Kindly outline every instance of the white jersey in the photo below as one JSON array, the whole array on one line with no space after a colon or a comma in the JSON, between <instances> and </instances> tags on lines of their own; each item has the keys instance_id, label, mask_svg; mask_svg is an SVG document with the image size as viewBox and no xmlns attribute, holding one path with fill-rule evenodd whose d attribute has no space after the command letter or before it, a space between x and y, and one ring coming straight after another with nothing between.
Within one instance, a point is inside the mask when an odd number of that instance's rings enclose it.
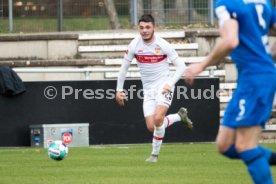
<instances>
[{"instance_id":1,"label":"white jersey","mask_svg":"<svg viewBox=\"0 0 276 184\"><path fill-rule=\"evenodd\" d=\"M124 57L124 62L131 62L136 57L138 68L140 69L141 79L143 84L143 88L146 89L154 88L161 84L164 84L169 78L169 61L174 62L178 57L178 55L173 47L165 40L160 37L155 35L155 38L153 42L148 44L144 42L140 36L132 40L132 41L129 45Z\"/></svg>"}]
</instances>

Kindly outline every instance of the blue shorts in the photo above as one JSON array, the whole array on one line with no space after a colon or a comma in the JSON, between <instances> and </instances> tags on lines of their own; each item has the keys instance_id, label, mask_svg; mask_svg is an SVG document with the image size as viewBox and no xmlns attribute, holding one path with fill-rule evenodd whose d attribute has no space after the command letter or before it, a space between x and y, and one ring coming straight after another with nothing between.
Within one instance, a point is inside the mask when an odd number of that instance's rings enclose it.
<instances>
[{"instance_id":1,"label":"blue shorts","mask_svg":"<svg viewBox=\"0 0 276 184\"><path fill-rule=\"evenodd\" d=\"M237 89L236 89L232 98L227 107L223 120L222 125L231 128L243 127L254 126L264 126L269 117L271 113L276 87L276 77L272 75L264 77L261 77L256 80L249 80L239 81Z\"/></svg>"}]
</instances>

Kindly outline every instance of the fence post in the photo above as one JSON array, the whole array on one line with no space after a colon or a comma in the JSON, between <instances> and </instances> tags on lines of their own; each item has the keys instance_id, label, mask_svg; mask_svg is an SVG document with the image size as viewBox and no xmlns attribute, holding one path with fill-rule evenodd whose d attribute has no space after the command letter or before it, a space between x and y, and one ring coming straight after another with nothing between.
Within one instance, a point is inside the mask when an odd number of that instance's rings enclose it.
<instances>
[{"instance_id":1,"label":"fence post","mask_svg":"<svg viewBox=\"0 0 276 184\"><path fill-rule=\"evenodd\" d=\"M208 4L209 16L209 22L213 27L214 25L214 0L208 0Z\"/></svg>"},{"instance_id":2,"label":"fence post","mask_svg":"<svg viewBox=\"0 0 276 184\"><path fill-rule=\"evenodd\" d=\"M13 32L13 1L11 0L9 0L9 31L12 32Z\"/></svg>"},{"instance_id":3,"label":"fence post","mask_svg":"<svg viewBox=\"0 0 276 184\"><path fill-rule=\"evenodd\" d=\"M137 0L131 0L131 12L130 10L131 17L131 21L132 25L136 26L138 21L137 14L138 14L137 9Z\"/></svg>"},{"instance_id":4,"label":"fence post","mask_svg":"<svg viewBox=\"0 0 276 184\"><path fill-rule=\"evenodd\" d=\"M193 18L194 4L193 0L188 0L188 18L189 20L188 21L190 24L193 23Z\"/></svg>"},{"instance_id":5,"label":"fence post","mask_svg":"<svg viewBox=\"0 0 276 184\"><path fill-rule=\"evenodd\" d=\"M57 27L58 25L58 31L61 32L62 31L62 27L63 13L63 4L62 0L57 0L57 16L58 22L57 20L58 24Z\"/></svg>"}]
</instances>

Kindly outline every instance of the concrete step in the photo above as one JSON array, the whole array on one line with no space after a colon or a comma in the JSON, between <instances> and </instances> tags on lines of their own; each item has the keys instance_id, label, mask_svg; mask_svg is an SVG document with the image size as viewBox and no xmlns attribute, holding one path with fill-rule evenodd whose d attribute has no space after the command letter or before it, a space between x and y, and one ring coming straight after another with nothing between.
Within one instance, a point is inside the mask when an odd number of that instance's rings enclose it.
<instances>
[{"instance_id":1,"label":"concrete step","mask_svg":"<svg viewBox=\"0 0 276 184\"><path fill-rule=\"evenodd\" d=\"M208 70L203 72L198 76L201 77L224 77L225 75L225 71L223 70L215 70L212 72L211 72ZM132 70L132 72L128 72L126 76L126 77L131 78L140 78L140 73L138 68L131 68ZM115 79L117 78L119 73L117 70L117 72L113 71L115 72L105 72L105 78L108 79ZM171 72L174 72L175 71L175 67L170 67Z\"/></svg>"},{"instance_id":2,"label":"concrete step","mask_svg":"<svg viewBox=\"0 0 276 184\"><path fill-rule=\"evenodd\" d=\"M87 46L80 46L78 47L78 51L79 53L92 52L90 53L97 52L123 52L127 50L128 46L129 45L91 45ZM198 44L196 43L188 43L184 44L172 44L173 47L177 50L197 50L198 48Z\"/></svg>"},{"instance_id":3,"label":"concrete step","mask_svg":"<svg viewBox=\"0 0 276 184\"><path fill-rule=\"evenodd\" d=\"M105 31L101 32L85 33L80 33L78 39L83 41L84 40L117 40L128 39L126 40L132 39L139 35L138 31L129 31L131 30L126 31L120 30L122 31ZM156 31L155 34L165 39L180 38L185 38L185 31L183 30L166 30L162 31Z\"/></svg>"},{"instance_id":4,"label":"concrete step","mask_svg":"<svg viewBox=\"0 0 276 184\"><path fill-rule=\"evenodd\" d=\"M134 30L129 30L127 31L121 30L116 32L112 31L95 32L91 33L80 33L78 39L79 45L117 45L128 44L132 41L131 40L140 35L139 34L138 31ZM156 33L155 34L165 39L171 43L180 42L186 41L185 40L185 31L183 30L167 30L165 31L161 30L163 31L156 31Z\"/></svg>"},{"instance_id":5,"label":"concrete step","mask_svg":"<svg viewBox=\"0 0 276 184\"><path fill-rule=\"evenodd\" d=\"M102 59L91 58L89 59L55 59L51 60L33 59L17 59L13 60L9 59L4 59L0 60L0 66L20 67L50 67L65 66L63 67L70 66L72 67L77 66L89 66L104 65L105 61L106 60Z\"/></svg>"},{"instance_id":6,"label":"concrete step","mask_svg":"<svg viewBox=\"0 0 276 184\"><path fill-rule=\"evenodd\" d=\"M91 73L100 73L104 74L105 78L103 79L116 79L118 76L120 67L118 66L113 67L109 66L107 66L101 65L103 66L99 66L89 67L91 66L83 67L64 67L66 66L60 67L15 67L13 68L16 72L20 74L24 73L25 74L54 73L60 73L58 74L67 73L81 73L87 75L86 79L90 79L89 77ZM220 77L225 76L225 71L223 70L213 68L211 69L215 71L208 70L205 71L200 74L200 77L210 77L211 74L213 78L214 77ZM137 66L133 66L129 68L127 75L127 77L132 78L139 78L140 76L139 70ZM170 66L170 71L173 72L177 69L173 66Z\"/></svg>"},{"instance_id":7,"label":"concrete step","mask_svg":"<svg viewBox=\"0 0 276 184\"><path fill-rule=\"evenodd\" d=\"M113 51L101 52L103 51L93 52L78 52L78 55L82 58L86 59L95 58L99 59L112 58L122 58L124 56L125 50L121 49L118 52L118 47L115 52L115 50ZM194 57L198 56L198 50L194 49L187 49L183 50L177 50L178 55L182 57ZM124 48L126 48L125 46Z\"/></svg>"},{"instance_id":8,"label":"concrete step","mask_svg":"<svg viewBox=\"0 0 276 184\"><path fill-rule=\"evenodd\" d=\"M179 58L185 62L185 64L189 64L201 62L202 60L206 58L207 57L181 57ZM115 58L113 59L105 59L105 65L121 65L122 61L123 61L122 58ZM131 64L133 65L135 64L136 66L137 62L136 59L134 58Z\"/></svg>"},{"instance_id":9,"label":"concrete step","mask_svg":"<svg viewBox=\"0 0 276 184\"><path fill-rule=\"evenodd\" d=\"M82 59L54 59L50 60L36 59L0 59L0 66L21 67L41 67L62 66L73 66L71 67L78 66L116 66L120 67L123 61L123 57L118 57L120 58L89 58L85 59L81 58ZM180 57L180 61L181 59L187 65L200 62L206 58L207 57ZM218 66L210 66L212 67L208 67L208 69L222 69L222 67ZM137 62L135 58L134 58L131 64L133 65L137 65Z\"/></svg>"},{"instance_id":10,"label":"concrete step","mask_svg":"<svg viewBox=\"0 0 276 184\"><path fill-rule=\"evenodd\" d=\"M133 38L134 38L140 35L137 31L105 31L104 32L82 33L79 34L78 43L78 53L81 57L86 58L106 58L123 57L125 50L127 50L128 45ZM173 45L177 51L180 56L197 56L198 44L196 43L189 43L190 41L185 38L185 30L162 30L160 31L156 31L156 34L165 39Z\"/></svg>"},{"instance_id":11,"label":"concrete step","mask_svg":"<svg viewBox=\"0 0 276 184\"><path fill-rule=\"evenodd\" d=\"M87 73L85 79L89 79L89 74L94 73L101 73L102 78L95 78L100 80L105 79L112 79L117 78L120 66L122 62L122 58L118 59L119 58L107 59L79 59L57 60L16 60L0 61L0 65L7 65L12 67L20 73L24 73L24 76L28 75L30 79L33 72L37 74L41 73L45 74L50 73L53 75L53 73ZM226 74L225 70L216 66L213 66L208 68L199 76L204 77L218 77L222 80L225 78ZM133 68L130 74L127 74L127 77L136 78L140 77L138 69L136 65L138 62L134 59L131 66ZM184 61L187 65L201 61L206 57L181 57L180 59ZM175 71L175 67L173 65L170 67L171 71ZM94 70L90 68L97 68L97 71L92 71ZM83 80L78 78L75 80ZM44 79L47 80L47 77ZM81 68L82 70L78 69ZM59 80L60 78L56 79ZM54 70L51 69L54 68Z\"/></svg>"},{"instance_id":12,"label":"concrete step","mask_svg":"<svg viewBox=\"0 0 276 184\"><path fill-rule=\"evenodd\" d=\"M128 47L127 43L126 45L94 45L78 46L78 52L81 57L86 58L112 58L119 57L123 58L124 54ZM198 45L197 43L186 43L184 44L172 44L172 45L176 50L180 56L195 56L197 55Z\"/></svg>"}]
</instances>

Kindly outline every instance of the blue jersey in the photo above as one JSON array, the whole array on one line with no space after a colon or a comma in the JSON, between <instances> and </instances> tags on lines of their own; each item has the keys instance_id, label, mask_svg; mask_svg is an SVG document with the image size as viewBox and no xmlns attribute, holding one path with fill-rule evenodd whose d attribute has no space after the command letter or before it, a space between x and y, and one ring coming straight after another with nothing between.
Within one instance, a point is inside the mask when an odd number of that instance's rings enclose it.
<instances>
[{"instance_id":1,"label":"blue jersey","mask_svg":"<svg viewBox=\"0 0 276 184\"><path fill-rule=\"evenodd\" d=\"M251 76L254 78L255 74L259 74L276 73L275 69L274 62L270 54L269 40L267 34L269 30L273 25L276 21L276 14L270 0L217 0L215 6L216 10L216 14L221 25L224 21L231 18L238 20L239 30L239 43L238 47L233 50L230 55L237 68L239 74L239 78L242 78Z\"/></svg>"}]
</instances>

